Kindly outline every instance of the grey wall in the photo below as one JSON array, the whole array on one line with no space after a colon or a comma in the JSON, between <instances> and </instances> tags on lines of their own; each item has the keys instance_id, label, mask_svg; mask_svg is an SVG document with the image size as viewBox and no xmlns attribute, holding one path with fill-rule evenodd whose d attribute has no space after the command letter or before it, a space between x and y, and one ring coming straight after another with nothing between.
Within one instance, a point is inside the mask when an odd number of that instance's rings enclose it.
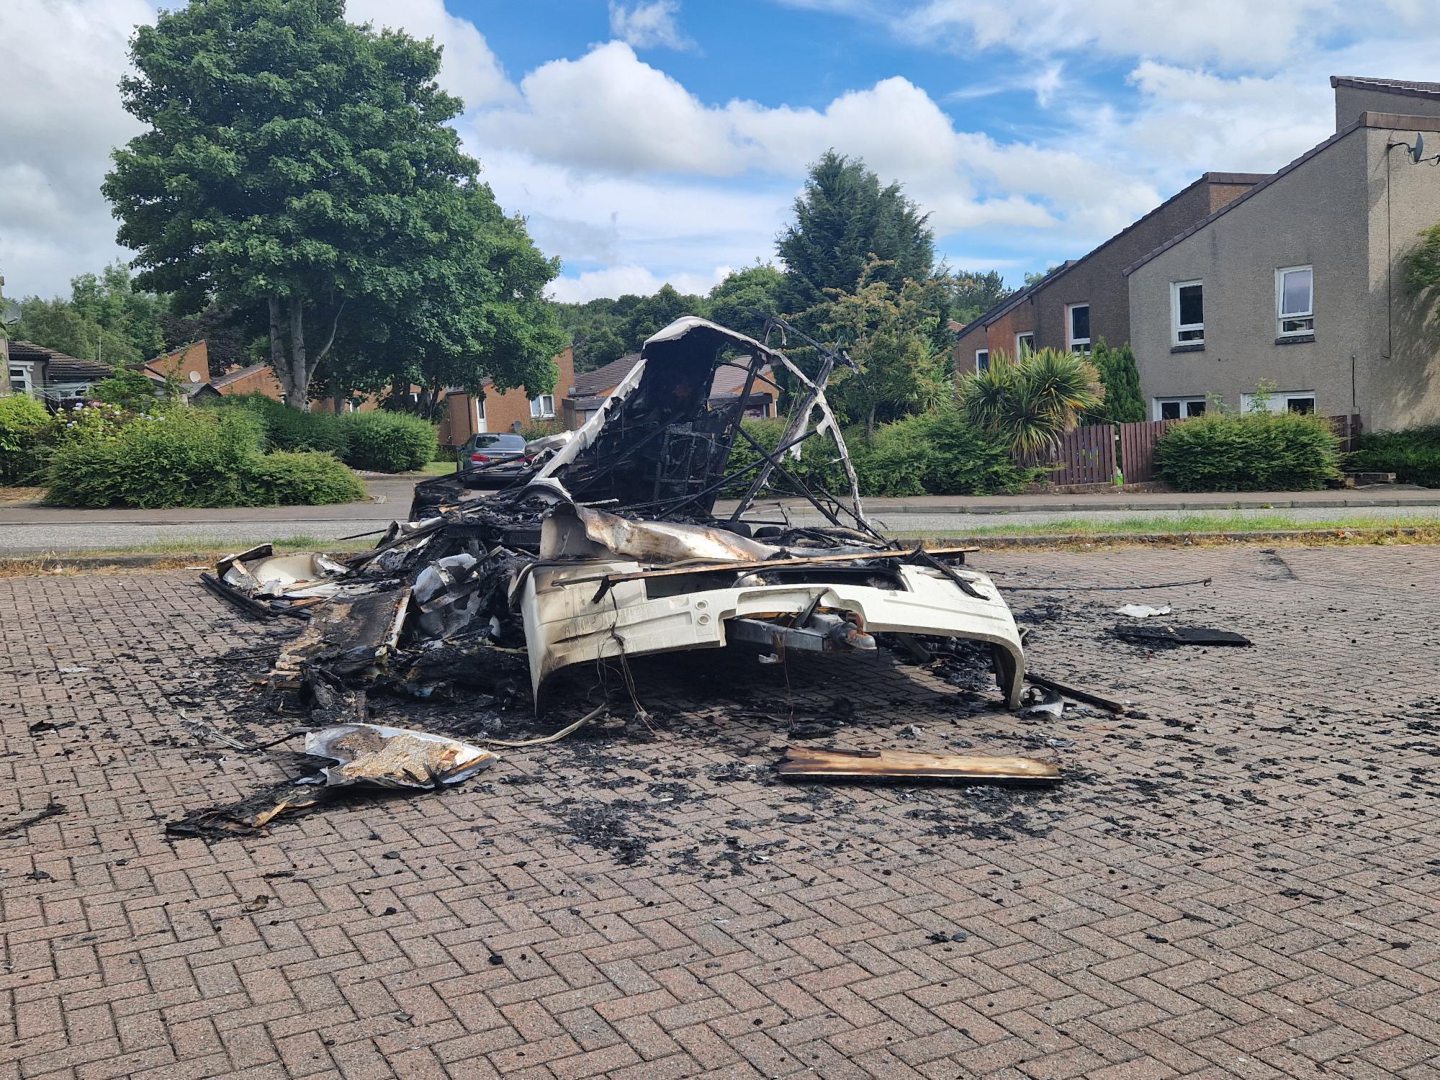
<instances>
[{"instance_id":1,"label":"grey wall","mask_svg":"<svg viewBox=\"0 0 1440 1080\"><path fill-rule=\"evenodd\" d=\"M1387 143L1412 136L1418 127L1425 131L1426 140L1440 153L1440 119L1372 114L1369 121L1383 125L1366 131L1368 154L1366 175L1369 210L1369 272L1368 289L1369 341L1359 365L1359 396L1367 424L1376 431L1440 422L1440 328L1432 317L1434 298L1410 296L1403 281L1403 260L1418 241L1418 233L1440 222L1440 168L1410 162L1402 149L1387 150Z\"/></svg>"},{"instance_id":2,"label":"grey wall","mask_svg":"<svg viewBox=\"0 0 1440 1080\"><path fill-rule=\"evenodd\" d=\"M1440 117L1440 95L1421 95L1374 89L1361 89L1338 86L1334 88L1335 100L1336 128L1337 132L1356 121L1362 113L1369 111L1432 117Z\"/></svg>"},{"instance_id":3,"label":"grey wall","mask_svg":"<svg viewBox=\"0 0 1440 1080\"><path fill-rule=\"evenodd\" d=\"M1315 390L1319 413L1336 414L1352 411L1351 356L1363 357L1372 334L1370 259L1367 246L1372 196L1367 176L1371 132L1362 129L1340 139L1135 271L1130 277L1131 336L1148 410L1153 397L1218 394L1238 408L1242 393L1254 392L1261 380L1272 380L1280 391ZM1315 341L1276 345L1275 269L1307 264L1314 266ZM1203 279L1207 339L1203 351L1172 352L1170 283Z\"/></svg>"}]
</instances>

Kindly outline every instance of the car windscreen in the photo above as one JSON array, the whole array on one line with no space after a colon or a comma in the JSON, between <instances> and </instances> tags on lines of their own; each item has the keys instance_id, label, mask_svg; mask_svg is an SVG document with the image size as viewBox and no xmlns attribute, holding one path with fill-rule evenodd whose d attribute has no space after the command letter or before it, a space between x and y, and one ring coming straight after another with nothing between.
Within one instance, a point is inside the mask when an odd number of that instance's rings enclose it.
<instances>
[{"instance_id":1,"label":"car windscreen","mask_svg":"<svg viewBox=\"0 0 1440 1080\"><path fill-rule=\"evenodd\" d=\"M473 449L491 449L524 450L525 442L523 438L517 435L495 434L481 434L474 437Z\"/></svg>"}]
</instances>

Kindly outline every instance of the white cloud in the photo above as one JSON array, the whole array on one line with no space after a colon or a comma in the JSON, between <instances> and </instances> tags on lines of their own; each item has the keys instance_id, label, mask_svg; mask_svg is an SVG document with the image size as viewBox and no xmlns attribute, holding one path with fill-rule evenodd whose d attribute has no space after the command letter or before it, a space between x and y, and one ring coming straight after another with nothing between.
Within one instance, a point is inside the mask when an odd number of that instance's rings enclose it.
<instances>
[{"instance_id":1,"label":"white cloud","mask_svg":"<svg viewBox=\"0 0 1440 1080\"><path fill-rule=\"evenodd\" d=\"M610 30L612 38L626 43L637 49L661 47L676 50L688 50L695 48L695 43L686 37L680 29L677 20L679 8L678 0L644 0L628 5L618 0L610 0L609 8Z\"/></svg>"},{"instance_id":2,"label":"white cloud","mask_svg":"<svg viewBox=\"0 0 1440 1080\"><path fill-rule=\"evenodd\" d=\"M154 20L154 7L143 0L10 0L0 5L0 40L6 45L0 78L0 230L0 272L6 276L9 296L67 294L70 277L131 255L114 243L115 223L99 191L112 150L142 129L121 107L117 85L127 66L127 41L136 24Z\"/></svg>"},{"instance_id":3,"label":"white cloud","mask_svg":"<svg viewBox=\"0 0 1440 1080\"><path fill-rule=\"evenodd\" d=\"M563 303L582 302L600 297L618 297L626 294L651 295L667 282L682 294L706 294L715 285L731 273L733 268L725 265L717 266L709 273L681 273L669 276L658 275L644 266L629 264L607 267L600 270L582 272L572 277L562 277L552 284L549 294L552 299Z\"/></svg>"},{"instance_id":4,"label":"white cloud","mask_svg":"<svg viewBox=\"0 0 1440 1080\"><path fill-rule=\"evenodd\" d=\"M408 0L401 6L391 0L346 0L346 19L353 23L372 22L376 29L390 28L403 30L414 38L430 38L443 47L441 74L438 81L443 88L463 99L467 110L514 99L515 90L486 40L473 22L450 14L442 0Z\"/></svg>"}]
</instances>

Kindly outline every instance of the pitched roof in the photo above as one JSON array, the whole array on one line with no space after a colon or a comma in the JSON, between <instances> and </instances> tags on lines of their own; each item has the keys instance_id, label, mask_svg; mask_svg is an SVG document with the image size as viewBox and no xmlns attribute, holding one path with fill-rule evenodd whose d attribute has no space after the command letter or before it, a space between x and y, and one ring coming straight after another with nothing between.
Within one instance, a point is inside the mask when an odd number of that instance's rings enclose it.
<instances>
[{"instance_id":1,"label":"pitched roof","mask_svg":"<svg viewBox=\"0 0 1440 1080\"><path fill-rule=\"evenodd\" d=\"M10 360L25 362L42 362L46 364L45 383L52 384L95 381L113 376L114 370L109 366L98 362L78 358L29 342L12 340L8 344Z\"/></svg>"},{"instance_id":2,"label":"pitched roof","mask_svg":"<svg viewBox=\"0 0 1440 1080\"><path fill-rule=\"evenodd\" d=\"M1341 87L1364 89L1372 89L1415 96L1440 97L1440 83L1408 80L1344 76L1331 76L1330 81L1332 88Z\"/></svg>"},{"instance_id":3,"label":"pitched roof","mask_svg":"<svg viewBox=\"0 0 1440 1080\"><path fill-rule=\"evenodd\" d=\"M958 332L962 335L968 330L988 326L1035 293L1140 226L1201 184L1234 185L1258 185L1269 179L1272 174L1227 172L1207 172L1148 212L1077 259L1064 261L1038 281L1025 286L974 319Z\"/></svg>"},{"instance_id":4,"label":"pitched roof","mask_svg":"<svg viewBox=\"0 0 1440 1080\"><path fill-rule=\"evenodd\" d=\"M640 354L636 352L625 355L595 370L576 375L573 390L573 396L582 397L592 396L611 389L625 377L640 359Z\"/></svg>"},{"instance_id":5,"label":"pitched roof","mask_svg":"<svg viewBox=\"0 0 1440 1080\"><path fill-rule=\"evenodd\" d=\"M218 388L227 385L268 368L271 366L263 362L245 367L233 370L210 380L210 385Z\"/></svg>"},{"instance_id":6,"label":"pitched roof","mask_svg":"<svg viewBox=\"0 0 1440 1080\"><path fill-rule=\"evenodd\" d=\"M1363 113L1359 118L1255 185L1239 196L1166 241L1122 270L1123 275L1128 276L1140 267L1207 226L1321 153L1326 149L1363 126L1367 126L1367 119L1378 114Z\"/></svg>"}]
</instances>

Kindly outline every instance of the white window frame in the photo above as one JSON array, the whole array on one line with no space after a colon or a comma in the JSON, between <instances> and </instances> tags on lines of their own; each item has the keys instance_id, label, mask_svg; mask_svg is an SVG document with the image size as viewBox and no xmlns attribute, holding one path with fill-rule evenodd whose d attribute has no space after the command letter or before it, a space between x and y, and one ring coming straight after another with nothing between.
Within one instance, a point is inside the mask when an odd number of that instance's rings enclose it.
<instances>
[{"instance_id":1,"label":"white window frame","mask_svg":"<svg viewBox=\"0 0 1440 1080\"><path fill-rule=\"evenodd\" d=\"M7 368L12 392L33 396L35 391L34 380L34 367L33 362L19 361L10 361ZM16 389L17 370L19 373L18 377L23 385L23 389Z\"/></svg>"},{"instance_id":2,"label":"white window frame","mask_svg":"<svg viewBox=\"0 0 1440 1080\"><path fill-rule=\"evenodd\" d=\"M1172 346L1188 346L1203 345L1205 341L1205 325L1203 315L1204 293L1204 284L1203 279L1171 282ZM1181 307L1180 294L1181 290L1190 287L1201 288L1202 320L1198 323L1185 324L1181 322ZM1200 336L1187 338L1183 336L1188 333L1192 334L1197 332Z\"/></svg>"},{"instance_id":3,"label":"white window frame","mask_svg":"<svg viewBox=\"0 0 1440 1080\"><path fill-rule=\"evenodd\" d=\"M532 419L552 419L556 416L554 394L542 394L530 399L530 415Z\"/></svg>"},{"instance_id":4,"label":"white window frame","mask_svg":"<svg viewBox=\"0 0 1440 1080\"><path fill-rule=\"evenodd\" d=\"M1313 265L1299 265L1287 267L1277 268L1275 272L1276 310L1277 316L1276 329L1278 338L1290 338L1314 335L1314 274ZM1309 310L1302 312L1284 312L1284 275L1307 270L1310 274L1310 301ZM1309 324L1300 328L1288 330L1284 329L1286 322L1303 322Z\"/></svg>"},{"instance_id":5,"label":"white window frame","mask_svg":"<svg viewBox=\"0 0 1440 1080\"><path fill-rule=\"evenodd\" d=\"M1017 359L1029 352L1035 352L1035 347L1034 342L1035 336L1034 331L1016 332L1015 339L1015 355Z\"/></svg>"},{"instance_id":6,"label":"white window frame","mask_svg":"<svg viewBox=\"0 0 1440 1080\"><path fill-rule=\"evenodd\" d=\"M975 349L975 357L974 361L976 374L989 369L990 362L990 352L988 348ZM984 358L982 367L982 357Z\"/></svg>"},{"instance_id":7,"label":"white window frame","mask_svg":"<svg viewBox=\"0 0 1440 1080\"><path fill-rule=\"evenodd\" d=\"M1083 308L1087 310L1087 322L1090 316L1090 302L1070 304L1065 305L1065 328L1067 351L1080 353L1088 355L1092 350L1093 326L1090 328L1092 336L1078 338L1073 335L1074 323L1074 311Z\"/></svg>"},{"instance_id":8,"label":"white window frame","mask_svg":"<svg viewBox=\"0 0 1440 1080\"><path fill-rule=\"evenodd\" d=\"M1246 393L1241 395L1242 412L1251 412L1251 407L1256 398L1263 396L1268 398L1269 413L1285 413L1290 411L1290 402L1308 400L1313 402L1312 412L1318 414L1318 395L1312 390L1286 391L1272 392L1263 395L1259 393Z\"/></svg>"},{"instance_id":9,"label":"white window frame","mask_svg":"<svg viewBox=\"0 0 1440 1080\"><path fill-rule=\"evenodd\" d=\"M1192 418L1188 411L1187 406L1195 403L1204 404L1208 407L1208 395L1172 395L1152 398L1152 419L1158 421L1164 419L1161 408L1165 404L1174 403L1178 404L1181 414L1180 419Z\"/></svg>"}]
</instances>

